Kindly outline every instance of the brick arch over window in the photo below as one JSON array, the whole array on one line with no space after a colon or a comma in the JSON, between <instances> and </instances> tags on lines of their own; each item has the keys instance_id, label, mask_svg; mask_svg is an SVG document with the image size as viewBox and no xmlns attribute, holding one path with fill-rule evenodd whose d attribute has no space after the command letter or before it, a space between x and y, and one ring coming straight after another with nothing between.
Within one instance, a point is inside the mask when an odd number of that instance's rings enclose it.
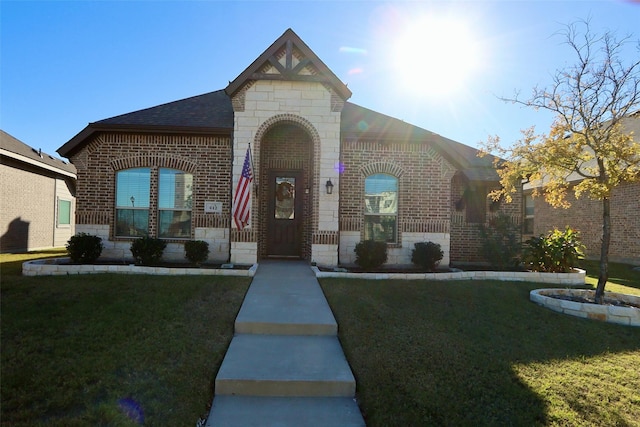
<instances>
[{"instance_id":1,"label":"brick arch over window","mask_svg":"<svg viewBox=\"0 0 640 427\"><path fill-rule=\"evenodd\" d=\"M193 174L195 174L198 165L194 162L179 158L153 155L143 155L141 156L133 156L115 159L110 162L110 165L114 171L133 168L146 167L152 167L176 169Z\"/></svg>"},{"instance_id":2,"label":"brick arch over window","mask_svg":"<svg viewBox=\"0 0 640 427\"><path fill-rule=\"evenodd\" d=\"M399 178L404 174L404 170L398 165L388 162L377 162L364 165L360 168L360 172L363 178L365 178L370 175L382 173L394 176L394 177Z\"/></svg>"}]
</instances>

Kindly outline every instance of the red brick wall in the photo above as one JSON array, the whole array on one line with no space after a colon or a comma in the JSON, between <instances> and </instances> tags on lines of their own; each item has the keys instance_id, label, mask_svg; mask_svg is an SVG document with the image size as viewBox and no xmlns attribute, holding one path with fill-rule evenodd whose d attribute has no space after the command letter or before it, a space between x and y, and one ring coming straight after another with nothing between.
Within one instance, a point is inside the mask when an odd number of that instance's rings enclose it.
<instances>
[{"instance_id":1,"label":"red brick wall","mask_svg":"<svg viewBox=\"0 0 640 427\"><path fill-rule=\"evenodd\" d=\"M581 239L586 248L586 255L590 258L599 258L602 232L602 201L591 200L586 196L576 200L574 193L568 192L568 200L571 204L570 209L553 208L540 197L534 199L534 234L537 235L546 233L554 228L563 229L568 226L580 231ZM627 261L640 263L640 183L622 185L614 190L611 201L611 214L612 236L609 254L610 260Z\"/></svg>"},{"instance_id":2,"label":"red brick wall","mask_svg":"<svg viewBox=\"0 0 640 427\"><path fill-rule=\"evenodd\" d=\"M451 258L451 264L478 263L486 262L481 250L482 244L479 231L480 225L487 225L492 216L503 214L509 215L516 224L521 224L522 210L520 193L513 195L513 201L509 203L500 202L495 204L490 197L484 197L496 187L486 183L471 183L461 174L457 172L452 181L452 191ZM482 222L469 222L469 197L477 197L481 200L484 199L484 217Z\"/></svg>"},{"instance_id":3,"label":"red brick wall","mask_svg":"<svg viewBox=\"0 0 640 427\"><path fill-rule=\"evenodd\" d=\"M76 216L77 224L109 224L112 237L115 212L115 173L119 170L135 167L150 167L153 175L161 167L181 169L194 175L192 234L194 227L229 227L230 209L232 150L230 137L201 135L173 135L114 133L102 133L97 135L81 150L73 155L71 159L77 169L78 180L77 185ZM218 201L223 203L222 214L204 214L204 201ZM150 210L150 234L154 235L156 228L155 220L156 214L155 209ZM152 200L157 189L152 181Z\"/></svg>"},{"instance_id":4,"label":"red brick wall","mask_svg":"<svg viewBox=\"0 0 640 427\"><path fill-rule=\"evenodd\" d=\"M398 178L398 245L402 240L402 232L449 232L451 185L451 177L454 171L451 165L444 159L428 144L413 144L390 141L386 142L372 141L342 141L341 162L345 170L340 176L340 231L362 231L364 207L364 181L367 176L377 173L387 173Z\"/></svg>"}]
</instances>

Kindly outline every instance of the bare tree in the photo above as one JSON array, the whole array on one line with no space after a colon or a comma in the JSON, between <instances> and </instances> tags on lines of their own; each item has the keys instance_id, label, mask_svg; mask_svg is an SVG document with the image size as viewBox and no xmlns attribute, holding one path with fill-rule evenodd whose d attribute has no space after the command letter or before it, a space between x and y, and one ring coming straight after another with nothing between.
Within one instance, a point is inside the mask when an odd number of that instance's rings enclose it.
<instances>
[{"instance_id":1,"label":"bare tree","mask_svg":"<svg viewBox=\"0 0 640 427\"><path fill-rule=\"evenodd\" d=\"M624 58L624 51L632 41L632 35L619 38L609 30L598 36L591 31L589 21L580 21L568 25L559 33L578 58L574 65L556 71L551 85L545 88L535 87L529 99L523 100L518 93L512 98L500 98L505 101L551 112L556 116L548 133L536 135L534 128L522 131L524 137L509 148L501 148L498 137L490 138L484 150L498 152L506 161L499 165L502 188L492 193L493 198L503 197L509 202L513 193L520 190L523 179L535 184L534 196L543 195L546 201L554 207L570 207L565 195L572 190L578 198L583 195L602 202L602 236L596 301L602 303L608 275L608 258L611 235L610 211L612 190L621 184L640 180L640 145L629 131L625 133L624 122L634 115L639 117L640 99L640 42L636 41L635 51L639 54ZM571 186L570 180L579 182Z\"/></svg>"}]
</instances>

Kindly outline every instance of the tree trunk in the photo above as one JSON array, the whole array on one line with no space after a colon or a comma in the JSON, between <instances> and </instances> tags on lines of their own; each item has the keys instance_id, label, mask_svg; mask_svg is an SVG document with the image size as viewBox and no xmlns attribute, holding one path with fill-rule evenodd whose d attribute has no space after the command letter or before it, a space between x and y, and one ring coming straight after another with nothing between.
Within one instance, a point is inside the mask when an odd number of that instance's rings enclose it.
<instances>
[{"instance_id":1,"label":"tree trunk","mask_svg":"<svg viewBox=\"0 0 640 427\"><path fill-rule=\"evenodd\" d=\"M604 294L605 288L608 278L608 256L611 237L610 203L609 197L605 197L602 201L603 210L602 237L598 281L595 296L595 302L601 305L604 301Z\"/></svg>"}]
</instances>

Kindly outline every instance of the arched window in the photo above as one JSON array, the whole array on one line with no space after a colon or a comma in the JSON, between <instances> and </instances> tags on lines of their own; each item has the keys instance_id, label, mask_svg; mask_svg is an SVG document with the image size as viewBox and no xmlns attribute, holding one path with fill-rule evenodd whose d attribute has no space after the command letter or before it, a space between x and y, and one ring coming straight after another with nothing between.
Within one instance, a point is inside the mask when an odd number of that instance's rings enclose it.
<instances>
[{"instance_id":1,"label":"arched window","mask_svg":"<svg viewBox=\"0 0 640 427\"><path fill-rule=\"evenodd\" d=\"M149 168L136 168L119 171L116 175L116 236L125 237L135 237L148 235L149 229L150 187L151 174Z\"/></svg>"},{"instance_id":2,"label":"arched window","mask_svg":"<svg viewBox=\"0 0 640 427\"><path fill-rule=\"evenodd\" d=\"M384 241L390 243L397 243L397 237L398 188L398 178L387 174L375 174L368 176L365 180L365 202L364 225L364 239L369 240Z\"/></svg>"},{"instance_id":3,"label":"arched window","mask_svg":"<svg viewBox=\"0 0 640 427\"><path fill-rule=\"evenodd\" d=\"M193 176L180 170L160 168L159 173L158 200L158 234L160 238L191 238L191 226L193 195L192 193L193 185Z\"/></svg>"}]
</instances>

